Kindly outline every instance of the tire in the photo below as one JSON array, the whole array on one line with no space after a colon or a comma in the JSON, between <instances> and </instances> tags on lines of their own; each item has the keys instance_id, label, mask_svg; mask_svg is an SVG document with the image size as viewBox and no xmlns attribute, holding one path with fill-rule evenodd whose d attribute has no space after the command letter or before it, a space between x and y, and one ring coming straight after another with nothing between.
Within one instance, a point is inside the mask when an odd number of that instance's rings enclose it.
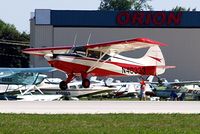
<instances>
[{"instance_id":1,"label":"tire","mask_svg":"<svg viewBox=\"0 0 200 134\"><path fill-rule=\"evenodd\" d=\"M66 82L65 81L61 81L59 84L59 88L62 90L66 90L68 87Z\"/></svg>"},{"instance_id":2,"label":"tire","mask_svg":"<svg viewBox=\"0 0 200 134\"><path fill-rule=\"evenodd\" d=\"M90 84L90 81L88 79L84 79L82 82L82 86L85 88L89 88Z\"/></svg>"}]
</instances>

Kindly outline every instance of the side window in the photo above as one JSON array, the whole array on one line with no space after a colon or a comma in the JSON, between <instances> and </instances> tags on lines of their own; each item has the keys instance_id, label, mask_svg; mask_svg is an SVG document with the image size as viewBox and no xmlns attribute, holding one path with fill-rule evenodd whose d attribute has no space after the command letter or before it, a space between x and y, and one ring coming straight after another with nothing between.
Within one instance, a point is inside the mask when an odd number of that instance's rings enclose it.
<instances>
[{"instance_id":1,"label":"side window","mask_svg":"<svg viewBox=\"0 0 200 134\"><path fill-rule=\"evenodd\" d=\"M81 47L83 46L79 47L75 47L74 52L75 53L85 56L86 56L86 51L85 47Z\"/></svg>"},{"instance_id":2,"label":"side window","mask_svg":"<svg viewBox=\"0 0 200 134\"><path fill-rule=\"evenodd\" d=\"M101 60L106 60L110 58L110 57L112 57L107 54L104 55L105 54L102 52L98 51L88 50L87 53L87 57L89 57L99 59L103 54L104 56L103 56Z\"/></svg>"},{"instance_id":3,"label":"side window","mask_svg":"<svg viewBox=\"0 0 200 134\"><path fill-rule=\"evenodd\" d=\"M71 85L70 87L69 85L69 89L76 89L76 86L75 85Z\"/></svg>"},{"instance_id":4,"label":"side window","mask_svg":"<svg viewBox=\"0 0 200 134\"><path fill-rule=\"evenodd\" d=\"M88 52L87 56L93 58L100 58L100 52L98 51L88 50Z\"/></svg>"},{"instance_id":5,"label":"side window","mask_svg":"<svg viewBox=\"0 0 200 134\"><path fill-rule=\"evenodd\" d=\"M110 58L112 56L110 56L106 54L102 57L102 60L106 60ZM103 55L105 53L100 54Z\"/></svg>"},{"instance_id":6,"label":"side window","mask_svg":"<svg viewBox=\"0 0 200 134\"><path fill-rule=\"evenodd\" d=\"M82 85L78 85L79 90L80 88L84 88L83 87Z\"/></svg>"}]
</instances>

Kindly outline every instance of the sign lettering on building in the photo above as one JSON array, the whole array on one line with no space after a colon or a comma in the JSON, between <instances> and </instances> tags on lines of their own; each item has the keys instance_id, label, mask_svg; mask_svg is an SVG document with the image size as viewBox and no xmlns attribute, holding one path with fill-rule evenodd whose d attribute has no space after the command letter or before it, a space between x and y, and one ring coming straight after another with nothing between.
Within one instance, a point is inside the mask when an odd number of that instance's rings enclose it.
<instances>
[{"instance_id":1,"label":"sign lettering on building","mask_svg":"<svg viewBox=\"0 0 200 134\"><path fill-rule=\"evenodd\" d=\"M116 23L120 26L177 26L181 24L181 22L182 12L166 12L162 11L158 12L130 12L126 11L128 12L119 12L116 17Z\"/></svg>"}]
</instances>

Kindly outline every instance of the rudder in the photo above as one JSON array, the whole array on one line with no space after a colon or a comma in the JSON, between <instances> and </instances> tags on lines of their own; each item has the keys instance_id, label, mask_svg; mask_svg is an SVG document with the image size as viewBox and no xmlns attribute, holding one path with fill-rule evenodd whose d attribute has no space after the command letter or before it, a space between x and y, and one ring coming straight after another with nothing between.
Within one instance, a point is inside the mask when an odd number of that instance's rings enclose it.
<instances>
[{"instance_id":1,"label":"rudder","mask_svg":"<svg viewBox=\"0 0 200 134\"><path fill-rule=\"evenodd\" d=\"M157 75L161 74L165 72L165 60L161 50L159 46L155 45L155 46L150 47L146 53L140 60L142 60L146 67L147 66L156 66L156 75Z\"/></svg>"}]
</instances>

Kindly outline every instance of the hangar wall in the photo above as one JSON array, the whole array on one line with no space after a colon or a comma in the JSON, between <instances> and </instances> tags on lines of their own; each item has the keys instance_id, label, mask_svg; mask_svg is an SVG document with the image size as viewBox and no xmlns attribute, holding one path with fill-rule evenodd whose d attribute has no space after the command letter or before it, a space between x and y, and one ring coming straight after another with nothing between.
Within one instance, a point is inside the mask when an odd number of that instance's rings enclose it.
<instances>
[{"instance_id":1,"label":"hangar wall","mask_svg":"<svg viewBox=\"0 0 200 134\"><path fill-rule=\"evenodd\" d=\"M35 19L33 18L31 21L31 46L33 47L56 46L60 46L67 45L71 46L74 42L75 35L77 35L76 44L77 46L86 44L91 33L91 37L89 41L90 44L110 41L126 39L130 38L143 37L149 38L168 44L168 46L161 48L165 57L166 65L175 65L177 69L169 69L160 77L164 77L170 80L176 79L185 80L195 80L199 79L200 58L199 60L200 55L199 51L200 49L199 38L200 32L200 28L191 28L187 27L183 28L179 28L175 27L171 28L154 28L122 27L84 27L76 26L78 27L62 26L54 26L50 24L42 25L38 25L34 23ZM31 66L48 66L47 62L41 57L31 57ZM145 50L140 50L142 51L131 52L127 54L131 57L135 57L142 56L145 52ZM60 73L54 73L52 77L64 77L64 75Z\"/></svg>"}]
</instances>

